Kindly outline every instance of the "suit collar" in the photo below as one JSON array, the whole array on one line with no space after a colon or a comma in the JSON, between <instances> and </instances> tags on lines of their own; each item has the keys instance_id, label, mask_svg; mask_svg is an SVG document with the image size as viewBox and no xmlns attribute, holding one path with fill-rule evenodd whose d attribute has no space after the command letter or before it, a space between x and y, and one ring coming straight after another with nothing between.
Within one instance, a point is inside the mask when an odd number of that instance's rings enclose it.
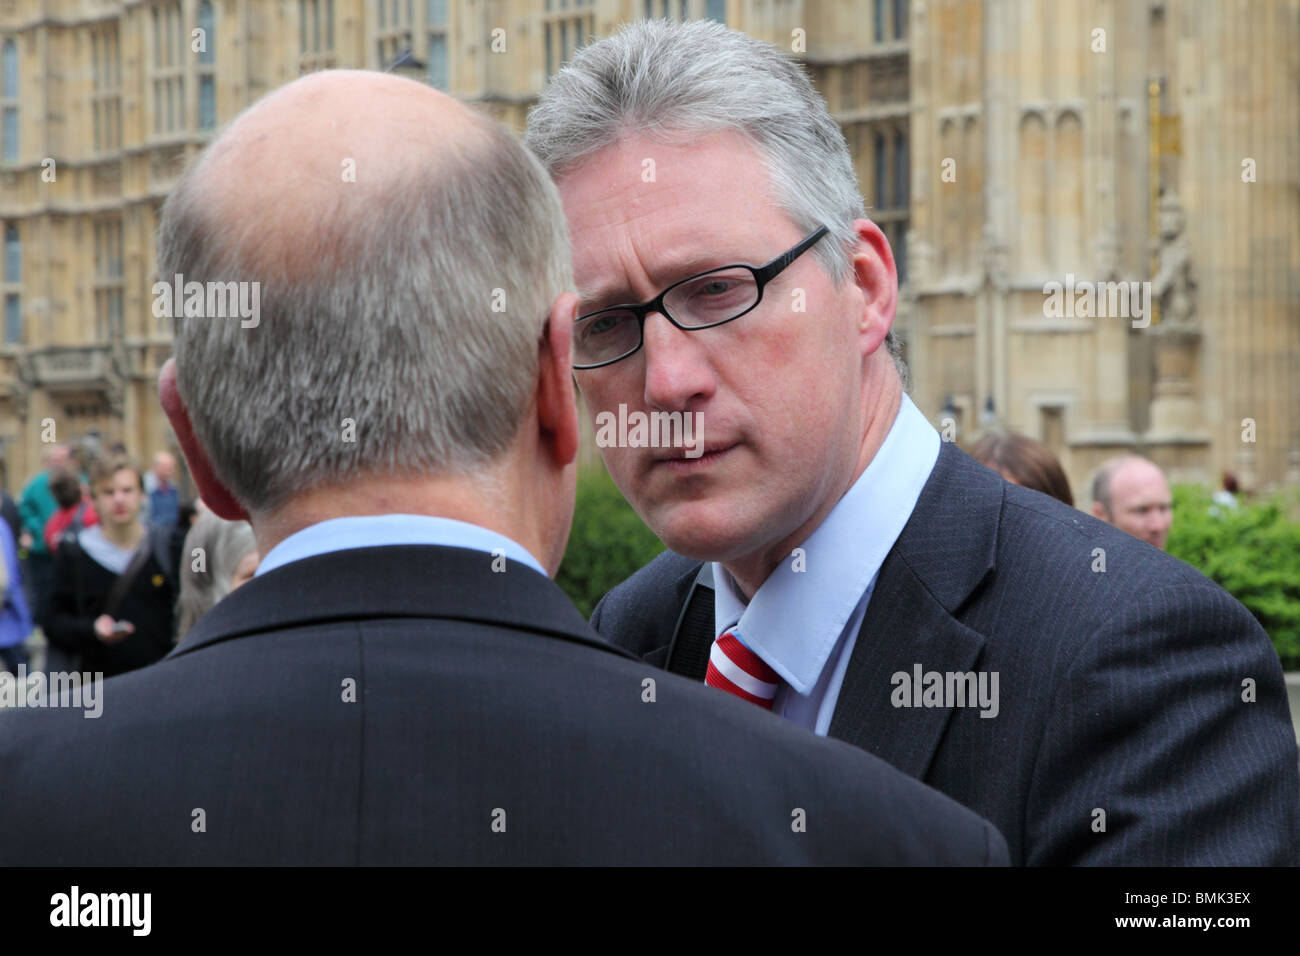
<instances>
[{"instance_id":1,"label":"suit collar","mask_svg":"<svg viewBox=\"0 0 1300 956\"><path fill-rule=\"evenodd\" d=\"M492 571L493 556L479 551L440 546L404 545L351 549L332 552L286 564L253 579L227 596L195 624L169 656L178 656L225 640L267 631L335 621L404 618L453 619L544 633L628 657L632 656L598 638L554 582L521 563L507 563L505 571Z\"/></svg>"}]
</instances>

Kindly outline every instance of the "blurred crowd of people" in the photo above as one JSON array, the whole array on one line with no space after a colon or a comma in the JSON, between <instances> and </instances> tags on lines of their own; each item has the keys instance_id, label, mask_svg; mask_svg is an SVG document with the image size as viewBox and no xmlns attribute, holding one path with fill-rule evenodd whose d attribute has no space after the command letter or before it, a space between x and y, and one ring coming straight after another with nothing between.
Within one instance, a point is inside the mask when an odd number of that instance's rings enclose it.
<instances>
[{"instance_id":1,"label":"blurred crowd of people","mask_svg":"<svg viewBox=\"0 0 1300 956\"><path fill-rule=\"evenodd\" d=\"M176 456L164 450L154 454L150 470L142 471L120 442L105 451L69 443L51 447L41 470L24 485L17 500L0 491L0 669L17 673L20 666L37 669L30 649L37 626L45 637L44 669L48 672L91 671L110 676L146 666L162 658L208 608L254 575L259 558L251 527L245 522L226 522L207 509L199 497L188 501L180 490Z\"/></svg>"}]
</instances>

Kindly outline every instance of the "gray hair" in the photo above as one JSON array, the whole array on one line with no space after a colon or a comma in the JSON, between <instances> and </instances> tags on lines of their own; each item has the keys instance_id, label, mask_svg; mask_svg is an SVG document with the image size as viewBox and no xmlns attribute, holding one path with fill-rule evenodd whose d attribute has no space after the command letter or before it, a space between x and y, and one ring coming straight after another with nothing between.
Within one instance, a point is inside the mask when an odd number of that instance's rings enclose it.
<instances>
[{"instance_id":1,"label":"gray hair","mask_svg":"<svg viewBox=\"0 0 1300 956\"><path fill-rule=\"evenodd\" d=\"M555 179L631 130L669 143L722 131L736 131L752 140L766 163L777 204L806 235L824 224L834 241L820 242L812 251L838 286L848 276L857 238L852 222L867 215L843 133L800 65L780 49L710 20L689 21L643 20L627 24L611 36L580 50L553 80L529 115L524 141ZM898 340L891 328L885 343L906 388L907 375Z\"/></svg>"},{"instance_id":2,"label":"gray hair","mask_svg":"<svg viewBox=\"0 0 1300 956\"><path fill-rule=\"evenodd\" d=\"M180 592L177 603L177 639L183 638L197 620L230 592L233 577L241 559L258 548L251 526L247 521L226 521L205 508L199 514L185 537L180 572ZM194 571L196 560L194 549L202 549L204 570Z\"/></svg>"},{"instance_id":3,"label":"gray hair","mask_svg":"<svg viewBox=\"0 0 1300 956\"><path fill-rule=\"evenodd\" d=\"M554 298L574 286L567 229L558 193L535 158L500 123L475 113L482 135L396 172L361 215L334 227L333 196L320 196L326 229L304 222L301 239L315 264L308 274L290 278L258 261L260 222L230 221L208 197L199 161L181 178L163 207L158 240L158 274L164 282L181 273L186 282L257 281L260 285L260 324L250 329L231 319L181 317L177 307L175 350L178 385L197 435L219 477L251 514L273 511L298 492L375 473L409 476L437 472L468 475L499 457L512 443L536 386L541 334Z\"/></svg>"}]
</instances>

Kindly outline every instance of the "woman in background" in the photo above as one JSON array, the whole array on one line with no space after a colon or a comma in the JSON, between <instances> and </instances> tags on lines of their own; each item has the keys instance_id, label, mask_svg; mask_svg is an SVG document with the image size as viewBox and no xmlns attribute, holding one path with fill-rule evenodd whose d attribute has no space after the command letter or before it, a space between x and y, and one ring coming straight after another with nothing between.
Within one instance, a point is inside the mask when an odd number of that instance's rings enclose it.
<instances>
[{"instance_id":1,"label":"woman in background","mask_svg":"<svg viewBox=\"0 0 1300 956\"><path fill-rule=\"evenodd\" d=\"M1068 479L1053 452L1041 443L1016 432L986 434L968 452L975 460L1000 473L1008 481L1046 494L1072 507L1074 502Z\"/></svg>"},{"instance_id":2,"label":"woman in background","mask_svg":"<svg viewBox=\"0 0 1300 956\"><path fill-rule=\"evenodd\" d=\"M225 521L206 508L201 508L185 539L180 562L180 594L177 606L177 640L182 640L194 623L226 595L253 577L260 560L251 526L245 521Z\"/></svg>"}]
</instances>

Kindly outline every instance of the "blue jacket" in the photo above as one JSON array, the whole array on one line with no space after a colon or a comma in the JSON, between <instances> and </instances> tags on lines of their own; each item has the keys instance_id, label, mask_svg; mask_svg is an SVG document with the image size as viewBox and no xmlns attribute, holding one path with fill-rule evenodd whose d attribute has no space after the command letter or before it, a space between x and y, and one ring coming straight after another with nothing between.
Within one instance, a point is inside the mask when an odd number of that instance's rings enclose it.
<instances>
[{"instance_id":1,"label":"blue jacket","mask_svg":"<svg viewBox=\"0 0 1300 956\"><path fill-rule=\"evenodd\" d=\"M0 521L0 556L8 570L8 590L2 595L3 605L0 609L0 647L9 647L22 644L33 630L33 624L23 587L20 564L18 559L16 543L7 523Z\"/></svg>"}]
</instances>

